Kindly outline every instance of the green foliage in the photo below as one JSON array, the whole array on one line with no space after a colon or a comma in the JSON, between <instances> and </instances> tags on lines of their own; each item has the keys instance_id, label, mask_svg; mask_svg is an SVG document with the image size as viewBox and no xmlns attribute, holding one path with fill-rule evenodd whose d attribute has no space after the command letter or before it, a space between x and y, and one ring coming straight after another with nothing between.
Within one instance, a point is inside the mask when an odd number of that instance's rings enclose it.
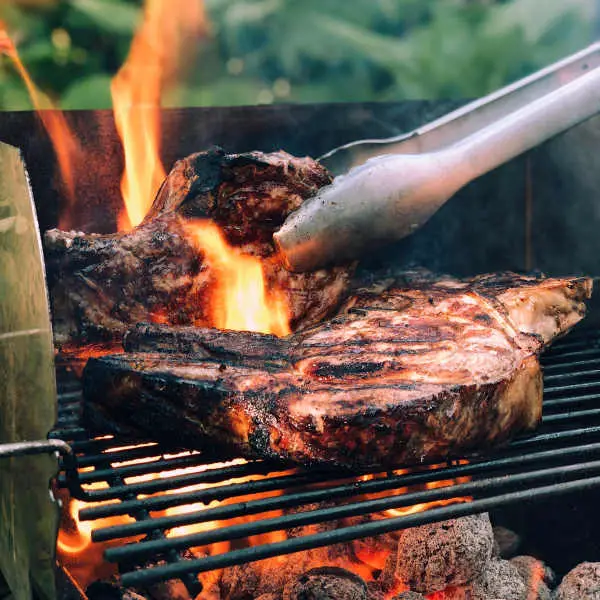
<instances>
[{"instance_id":1,"label":"green foliage","mask_svg":"<svg viewBox=\"0 0 600 600\"><path fill-rule=\"evenodd\" d=\"M207 38L200 40L186 80L167 92L163 99L165 105L234 105L267 102L387 101L411 98L448 98L480 96L592 42L597 0L433 0L204 0L211 27ZM141 15L141 0L41 0L36 8L30 1L19 8L19 2L0 4L0 16L17 40L22 58L37 84L67 108L110 107L109 81L127 55L130 41ZM30 108L27 97L11 65L0 59L0 109Z\"/></svg>"}]
</instances>

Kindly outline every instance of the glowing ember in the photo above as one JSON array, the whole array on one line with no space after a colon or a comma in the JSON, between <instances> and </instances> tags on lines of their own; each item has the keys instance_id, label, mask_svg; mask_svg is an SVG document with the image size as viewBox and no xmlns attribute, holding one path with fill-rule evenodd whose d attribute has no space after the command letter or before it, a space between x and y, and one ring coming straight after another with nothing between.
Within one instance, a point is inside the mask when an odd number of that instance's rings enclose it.
<instances>
[{"instance_id":1,"label":"glowing ember","mask_svg":"<svg viewBox=\"0 0 600 600\"><path fill-rule=\"evenodd\" d=\"M75 190L74 167L77 155L81 152L80 147L62 112L56 109L52 101L36 87L20 58L15 46L1 22L0 23L0 54L6 55L12 62L17 72L23 81L27 89L34 107L41 121L49 136L56 154L66 195L71 207L75 199ZM68 227L69 223L61 223L60 227ZM66 211L67 215L72 211Z\"/></svg>"},{"instance_id":2,"label":"glowing ember","mask_svg":"<svg viewBox=\"0 0 600 600\"><path fill-rule=\"evenodd\" d=\"M126 211L119 217L118 226L121 231L137 225L143 220L166 174L159 155L160 133L160 112L161 94L166 84L173 76L181 60L181 43L190 32L203 31L205 20L202 2L185 0L147 0L145 4L144 19L134 38L126 61L112 81L111 89L116 127L123 144L125 165L121 188Z\"/></svg>"},{"instance_id":3,"label":"glowing ember","mask_svg":"<svg viewBox=\"0 0 600 600\"><path fill-rule=\"evenodd\" d=\"M290 331L288 310L285 295L278 290L267 290L262 265L258 258L243 254L238 250L229 246L218 227L209 221L198 221L189 227L190 234L197 240L199 250L203 253L208 264L215 272L216 280L210 304L212 311L212 324L217 328L224 329L270 333L280 336L288 335Z\"/></svg>"}]
</instances>

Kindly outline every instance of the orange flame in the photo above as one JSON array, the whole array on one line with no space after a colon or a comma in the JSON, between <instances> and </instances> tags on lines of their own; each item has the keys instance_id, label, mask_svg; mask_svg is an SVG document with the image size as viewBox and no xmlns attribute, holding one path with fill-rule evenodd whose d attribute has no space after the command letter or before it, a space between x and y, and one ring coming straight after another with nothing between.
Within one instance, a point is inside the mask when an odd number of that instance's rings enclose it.
<instances>
[{"instance_id":1,"label":"orange flame","mask_svg":"<svg viewBox=\"0 0 600 600\"><path fill-rule=\"evenodd\" d=\"M166 176L160 157L160 106L162 92L166 84L173 76L181 60L182 41L191 33L204 30L205 20L202 2L186 0L146 0L143 21L132 42L128 58L111 82L111 90L116 127L123 144L125 160L125 169L121 184L121 189L126 211L119 216L118 225L120 230L128 229L139 224L144 218L160 185Z\"/></svg>"},{"instance_id":2,"label":"orange flame","mask_svg":"<svg viewBox=\"0 0 600 600\"><path fill-rule=\"evenodd\" d=\"M60 495L63 506L59 531L56 544L57 556L61 564L66 567L77 582L84 589L95 580L108 579L116 572L115 566L103 560L103 552L105 548L115 544L114 542L100 543L92 543L91 535L95 528L108 526L131 522L132 518L128 516L111 517L94 521L80 521L79 516L79 510L91 505L84 502L70 498L62 489ZM107 483L99 482L85 487L89 489L101 489L107 487Z\"/></svg>"},{"instance_id":3,"label":"orange flame","mask_svg":"<svg viewBox=\"0 0 600 600\"><path fill-rule=\"evenodd\" d=\"M19 56L15 45L0 21L0 54L5 54L12 62L17 72L25 84L33 105L50 139L56 154L68 201L72 205L75 199L75 187L74 164L77 156L80 152L80 147L62 112L57 109L49 97L39 90L34 83ZM62 227L68 227L68 224L61 224Z\"/></svg>"},{"instance_id":4,"label":"orange flame","mask_svg":"<svg viewBox=\"0 0 600 600\"><path fill-rule=\"evenodd\" d=\"M228 244L219 228L211 221L198 221L188 227L198 244L199 249L204 255L207 262L216 273L216 282L210 304L212 311L212 324L220 329L261 332L284 336L290 334L288 309L285 295L278 290L267 290L262 265L258 258L243 254Z\"/></svg>"}]
</instances>

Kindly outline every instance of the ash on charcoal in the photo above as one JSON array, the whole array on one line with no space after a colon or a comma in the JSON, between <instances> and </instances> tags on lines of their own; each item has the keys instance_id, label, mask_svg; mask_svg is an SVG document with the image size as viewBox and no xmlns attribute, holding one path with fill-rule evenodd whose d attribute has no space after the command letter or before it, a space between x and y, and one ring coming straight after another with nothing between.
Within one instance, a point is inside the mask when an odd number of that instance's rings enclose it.
<instances>
[{"instance_id":1,"label":"ash on charcoal","mask_svg":"<svg viewBox=\"0 0 600 600\"><path fill-rule=\"evenodd\" d=\"M293 560L286 556L275 557L268 560L231 567L224 571L218 585L223 600L253 600L258 597L271 594L280 597L285 586L313 568L325 565L347 565L351 559L351 552L348 544L337 544L294 554Z\"/></svg>"},{"instance_id":2,"label":"ash on charcoal","mask_svg":"<svg viewBox=\"0 0 600 600\"><path fill-rule=\"evenodd\" d=\"M488 514L484 513L421 526L406 530L399 540L395 576L402 581L413 590L424 593L440 591L450 586L464 585L480 575L491 558L493 541L492 527Z\"/></svg>"},{"instance_id":3,"label":"ash on charcoal","mask_svg":"<svg viewBox=\"0 0 600 600\"><path fill-rule=\"evenodd\" d=\"M339 545L338 548L331 546L295 554L293 561L286 557L280 557L259 563L259 576L258 593L281 593L287 584L313 568L321 568L325 565L334 565L347 564L348 551L341 555Z\"/></svg>"},{"instance_id":4,"label":"ash on charcoal","mask_svg":"<svg viewBox=\"0 0 600 600\"><path fill-rule=\"evenodd\" d=\"M411 591L405 591L394 597L392 600L425 600L425 596L417 592Z\"/></svg>"},{"instance_id":5,"label":"ash on charcoal","mask_svg":"<svg viewBox=\"0 0 600 600\"><path fill-rule=\"evenodd\" d=\"M367 585L360 577L344 569L336 567L322 567L309 570L284 587L283 600L367 600Z\"/></svg>"},{"instance_id":6,"label":"ash on charcoal","mask_svg":"<svg viewBox=\"0 0 600 600\"><path fill-rule=\"evenodd\" d=\"M252 563L238 565L225 569L219 583L221 593L223 600L253 600L258 589L259 583L259 574L256 566Z\"/></svg>"},{"instance_id":7,"label":"ash on charcoal","mask_svg":"<svg viewBox=\"0 0 600 600\"><path fill-rule=\"evenodd\" d=\"M452 586L445 589L435 595L436 599L445 600L539 600L538 596L530 595L518 572L517 568L508 561L494 558L487 565L484 572L473 582L464 586Z\"/></svg>"},{"instance_id":8,"label":"ash on charcoal","mask_svg":"<svg viewBox=\"0 0 600 600\"><path fill-rule=\"evenodd\" d=\"M495 598L500 598L504 600L526 600L528 591L516 566L505 560L501 559L492 559L486 566L482 576L471 585L471 600L487 600Z\"/></svg>"},{"instance_id":9,"label":"ash on charcoal","mask_svg":"<svg viewBox=\"0 0 600 600\"><path fill-rule=\"evenodd\" d=\"M281 595L271 594L263 594L256 598L255 600L282 600L282 599Z\"/></svg>"},{"instance_id":10,"label":"ash on charcoal","mask_svg":"<svg viewBox=\"0 0 600 600\"><path fill-rule=\"evenodd\" d=\"M600 600L600 563L585 562L580 564L573 569L565 576L555 592L554 600Z\"/></svg>"},{"instance_id":11,"label":"ash on charcoal","mask_svg":"<svg viewBox=\"0 0 600 600\"><path fill-rule=\"evenodd\" d=\"M396 575L397 551L387 557L384 567L382 571L377 579L377 583L381 586L382 590L387 593L394 589L398 585L399 581L398 577Z\"/></svg>"},{"instance_id":12,"label":"ash on charcoal","mask_svg":"<svg viewBox=\"0 0 600 600\"><path fill-rule=\"evenodd\" d=\"M513 557L518 550L521 543L521 539L519 535L513 531L503 526L493 526L494 544L494 555L504 559L509 559Z\"/></svg>"},{"instance_id":13,"label":"ash on charcoal","mask_svg":"<svg viewBox=\"0 0 600 600\"><path fill-rule=\"evenodd\" d=\"M378 581L366 581L367 587L367 596L368 600L386 600L387 596Z\"/></svg>"},{"instance_id":14,"label":"ash on charcoal","mask_svg":"<svg viewBox=\"0 0 600 600\"><path fill-rule=\"evenodd\" d=\"M522 556L513 557L510 561L517 569L528 590L529 595L537 594L531 599L540 600L550 600L551 596L550 588L553 584L555 580L555 575L551 568L541 561L531 556Z\"/></svg>"}]
</instances>

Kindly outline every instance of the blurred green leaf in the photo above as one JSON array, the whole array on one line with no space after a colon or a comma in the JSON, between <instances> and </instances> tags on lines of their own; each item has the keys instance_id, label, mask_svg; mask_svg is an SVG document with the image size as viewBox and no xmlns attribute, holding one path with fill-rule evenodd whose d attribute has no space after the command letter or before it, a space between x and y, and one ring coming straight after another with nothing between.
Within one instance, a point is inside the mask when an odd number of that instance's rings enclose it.
<instances>
[{"instance_id":1,"label":"blurred green leaf","mask_svg":"<svg viewBox=\"0 0 600 600\"><path fill-rule=\"evenodd\" d=\"M76 10L80 12L89 18L100 28L110 32L127 35L131 35L135 29L139 21L141 13L139 7L117 0L68 0L70 5Z\"/></svg>"},{"instance_id":2,"label":"blurred green leaf","mask_svg":"<svg viewBox=\"0 0 600 600\"><path fill-rule=\"evenodd\" d=\"M599 21L597 0L399 0L204 0L211 32L198 41L198 59L186 69L189 75L176 89L165 92L164 105L235 105L268 102L397 101L408 98L432 99L480 96L588 45L594 38L594 23ZM52 97L58 97L65 108L98 108L110 106L109 82L127 56L131 39L141 14L142 0L60 0L44 8L27 10L13 4L6 9L0 0L0 17L5 19L18 44L23 60L37 84ZM0 65L7 75L0 83L0 108L29 105L23 99L23 87L10 67ZM69 42L64 44L66 30Z\"/></svg>"},{"instance_id":3,"label":"blurred green leaf","mask_svg":"<svg viewBox=\"0 0 600 600\"><path fill-rule=\"evenodd\" d=\"M111 78L106 75L101 74L89 76L76 82L68 88L61 98L60 105L62 109L84 109L107 108L111 106L110 82Z\"/></svg>"}]
</instances>

